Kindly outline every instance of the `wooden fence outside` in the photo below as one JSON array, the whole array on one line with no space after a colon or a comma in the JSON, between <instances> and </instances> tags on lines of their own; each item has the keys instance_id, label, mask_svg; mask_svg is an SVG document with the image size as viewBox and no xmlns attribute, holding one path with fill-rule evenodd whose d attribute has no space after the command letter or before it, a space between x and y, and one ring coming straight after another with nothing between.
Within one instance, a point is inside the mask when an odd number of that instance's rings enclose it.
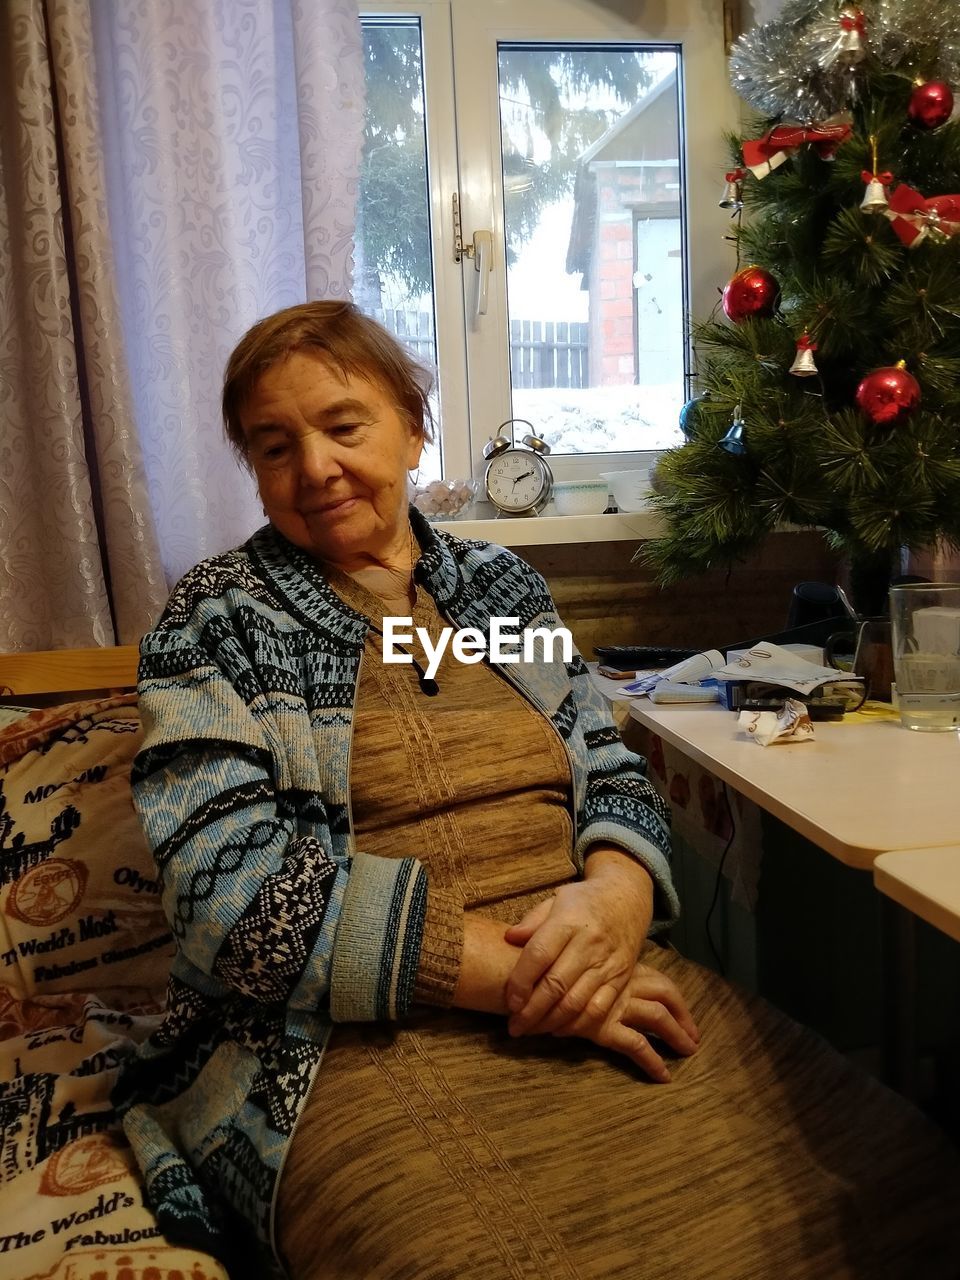
<instances>
[{"instance_id":1,"label":"wooden fence outside","mask_svg":"<svg viewBox=\"0 0 960 1280\"><path fill-rule=\"evenodd\" d=\"M588 324L579 322L511 320L511 380L513 388L589 387L588 355ZM432 312L415 312L389 308L375 310L374 317L422 359L431 364L435 358Z\"/></svg>"},{"instance_id":2,"label":"wooden fence outside","mask_svg":"<svg viewBox=\"0 0 960 1280\"><path fill-rule=\"evenodd\" d=\"M588 366L588 324L579 322L511 320L511 380L513 388L581 387L589 385Z\"/></svg>"}]
</instances>

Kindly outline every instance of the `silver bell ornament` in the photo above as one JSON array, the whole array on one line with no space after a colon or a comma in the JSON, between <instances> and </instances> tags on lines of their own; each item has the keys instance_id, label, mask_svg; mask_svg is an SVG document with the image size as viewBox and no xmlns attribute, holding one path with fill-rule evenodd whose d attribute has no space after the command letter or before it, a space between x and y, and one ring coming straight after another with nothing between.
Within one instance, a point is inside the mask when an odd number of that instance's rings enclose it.
<instances>
[{"instance_id":1,"label":"silver bell ornament","mask_svg":"<svg viewBox=\"0 0 960 1280\"><path fill-rule=\"evenodd\" d=\"M746 170L739 167L725 174L725 185L723 194L718 203L720 208L729 209L734 213L738 212L743 208L742 193L742 184L746 174Z\"/></svg>"},{"instance_id":2,"label":"silver bell ornament","mask_svg":"<svg viewBox=\"0 0 960 1280\"><path fill-rule=\"evenodd\" d=\"M817 345L811 341L809 335L803 334L796 344L796 352L794 360L789 369L790 374L800 377L818 376L819 371L814 360L814 354Z\"/></svg>"},{"instance_id":3,"label":"silver bell ornament","mask_svg":"<svg viewBox=\"0 0 960 1280\"><path fill-rule=\"evenodd\" d=\"M739 456L745 455L747 450L743 439L745 428L745 424L742 417L742 406L738 404L735 408L733 421L725 436L718 442L720 447L732 455Z\"/></svg>"},{"instance_id":4,"label":"silver bell ornament","mask_svg":"<svg viewBox=\"0 0 960 1280\"><path fill-rule=\"evenodd\" d=\"M840 30L836 38L826 51L818 59L820 67L824 70L828 70L835 64L849 67L861 62L865 56L864 39L866 32L866 25L863 11L854 5L844 5L840 12L839 19Z\"/></svg>"},{"instance_id":5,"label":"silver bell ornament","mask_svg":"<svg viewBox=\"0 0 960 1280\"><path fill-rule=\"evenodd\" d=\"M862 212L870 214L881 214L889 207L884 183L882 179L885 175L864 175L867 184L864 196L859 206ZM892 179L892 175L888 176Z\"/></svg>"}]
</instances>

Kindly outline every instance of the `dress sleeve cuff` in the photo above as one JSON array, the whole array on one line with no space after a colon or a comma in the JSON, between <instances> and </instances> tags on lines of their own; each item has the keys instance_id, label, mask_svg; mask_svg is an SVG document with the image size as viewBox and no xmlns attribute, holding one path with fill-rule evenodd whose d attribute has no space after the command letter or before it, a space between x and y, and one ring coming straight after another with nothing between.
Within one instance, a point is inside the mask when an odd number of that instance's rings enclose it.
<instances>
[{"instance_id":1,"label":"dress sleeve cuff","mask_svg":"<svg viewBox=\"0 0 960 1280\"><path fill-rule=\"evenodd\" d=\"M442 1007L450 1007L460 970L464 939L463 904L458 898L428 885L427 902L419 961L412 996L412 1002Z\"/></svg>"}]
</instances>

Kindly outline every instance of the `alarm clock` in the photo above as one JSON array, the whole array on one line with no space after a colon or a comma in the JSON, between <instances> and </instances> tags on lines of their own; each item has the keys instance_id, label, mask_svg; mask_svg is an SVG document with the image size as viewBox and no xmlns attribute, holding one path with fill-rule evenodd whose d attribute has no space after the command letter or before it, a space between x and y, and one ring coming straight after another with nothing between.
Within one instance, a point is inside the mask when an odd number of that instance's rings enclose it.
<instances>
[{"instance_id":1,"label":"alarm clock","mask_svg":"<svg viewBox=\"0 0 960 1280\"><path fill-rule=\"evenodd\" d=\"M483 447L482 453L487 462L484 478L485 497L498 509L498 515L519 516L536 516L547 504L551 496L553 476L545 457L551 450L544 440L535 434L531 423L521 419L509 419L498 427L498 434ZM503 429L514 422L523 422L531 431L523 437L522 446L515 445L511 439L503 435Z\"/></svg>"}]
</instances>

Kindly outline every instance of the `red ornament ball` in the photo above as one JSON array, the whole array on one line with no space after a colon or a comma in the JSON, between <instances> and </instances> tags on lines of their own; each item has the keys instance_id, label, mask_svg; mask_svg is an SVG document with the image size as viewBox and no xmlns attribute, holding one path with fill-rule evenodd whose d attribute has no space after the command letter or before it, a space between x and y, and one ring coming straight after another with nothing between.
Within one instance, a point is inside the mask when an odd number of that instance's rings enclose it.
<instances>
[{"instance_id":1,"label":"red ornament ball","mask_svg":"<svg viewBox=\"0 0 960 1280\"><path fill-rule=\"evenodd\" d=\"M780 288L774 276L763 268L753 265L738 271L725 286L722 296L722 304L725 315L737 325L750 317L771 317L779 304Z\"/></svg>"},{"instance_id":2,"label":"red ornament ball","mask_svg":"<svg viewBox=\"0 0 960 1280\"><path fill-rule=\"evenodd\" d=\"M933 130L946 123L952 115L954 104L954 97L951 87L944 81L931 81L916 86L912 92L908 107L908 117L912 124L923 130Z\"/></svg>"},{"instance_id":3,"label":"red ornament ball","mask_svg":"<svg viewBox=\"0 0 960 1280\"><path fill-rule=\"evenodd\" d=\"M901 361L895 366L877 369L865 376L858 386L855 397L857 406L870 422L877 425L892 425L917 408L921 398L920 386Z\"/></svg>"}]
</instances>

